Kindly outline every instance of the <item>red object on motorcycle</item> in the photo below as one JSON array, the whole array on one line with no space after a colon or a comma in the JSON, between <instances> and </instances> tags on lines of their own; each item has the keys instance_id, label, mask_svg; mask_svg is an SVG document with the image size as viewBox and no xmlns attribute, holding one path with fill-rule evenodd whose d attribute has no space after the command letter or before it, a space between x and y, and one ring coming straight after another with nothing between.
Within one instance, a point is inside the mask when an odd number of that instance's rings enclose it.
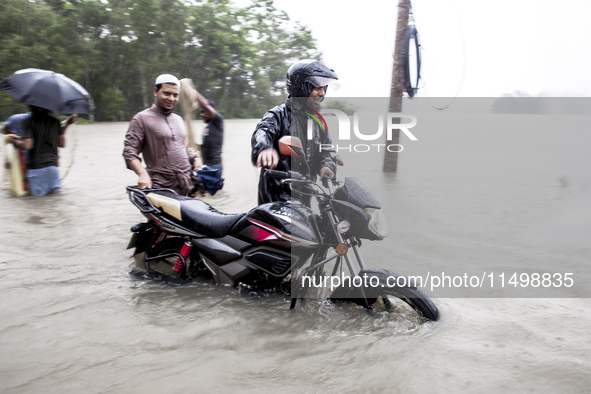
<instances>
[{"instance_id":1,"label":"red object on motorcycle","mask_svg":"<svg viewBox=\"0 0 591 394\"><path fill-rule=\"evenodd\" d=\"M243 230L242 233L251 239L260 242L274 240L278 239L276 235L262 228L255 226L249 226Z\"/></svg>"},{"instance_id":2,"label":"red object on motorcycle","mask_svg":"<svg viewBox=\"0 0 591 394\"><path fill-rule=\"evenodd\" d=\"M178 257L175 263L174 270L178 272L181 272L183 268L183 259L187 259L192 249L192 244L188 242L185 242L180 252L180 253L183 258Z\"/></svg>"}]
</instances>

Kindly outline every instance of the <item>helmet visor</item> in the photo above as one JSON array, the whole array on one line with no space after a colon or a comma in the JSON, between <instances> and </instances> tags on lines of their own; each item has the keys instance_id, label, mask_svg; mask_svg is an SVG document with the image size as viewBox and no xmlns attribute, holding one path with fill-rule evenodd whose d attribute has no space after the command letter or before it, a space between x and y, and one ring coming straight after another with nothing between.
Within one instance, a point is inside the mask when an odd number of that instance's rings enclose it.
<instances>
[{"instance_id":1,"label":"helmet visor","mask_svg":"<svg viewBox=\"0 0 591 394\"><path fill-rule=\"evenodd\" d=\"M336 79L327 77L317 76L308 76L304 81L304 82L308 82L315 86L315 87L328 86L333 90L337 90L340 86L337 81Z\"/></svg>"}]
</instances>

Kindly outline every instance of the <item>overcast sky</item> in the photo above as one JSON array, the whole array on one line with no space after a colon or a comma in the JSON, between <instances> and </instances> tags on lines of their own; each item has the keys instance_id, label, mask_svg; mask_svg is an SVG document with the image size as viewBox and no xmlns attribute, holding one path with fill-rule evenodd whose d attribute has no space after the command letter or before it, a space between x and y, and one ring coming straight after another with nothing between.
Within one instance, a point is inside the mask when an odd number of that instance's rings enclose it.
<instances>
[{"instance_id":1,"label":"overcast sky","mask_svg":"<svg viewBox=\"0 0 591 394\"><path fill-rule=\"evenodd\" d=\"M421 44L423 65L419 96L438 97L492 97L520 90L532 95L548 93L558 96L591 96L591 79L588 75L591 69L591 26L591 0L564 0L559 2L544 0L412 0L415 21ZM326 63L335 69L339 75L341 88L330 96L389 97L394 46L397 0L369 0L364 2L350 3L334 0L275 0L276 7L285 10L292 20L299 21L311 29Z\"/></svg>"}]
</instances>

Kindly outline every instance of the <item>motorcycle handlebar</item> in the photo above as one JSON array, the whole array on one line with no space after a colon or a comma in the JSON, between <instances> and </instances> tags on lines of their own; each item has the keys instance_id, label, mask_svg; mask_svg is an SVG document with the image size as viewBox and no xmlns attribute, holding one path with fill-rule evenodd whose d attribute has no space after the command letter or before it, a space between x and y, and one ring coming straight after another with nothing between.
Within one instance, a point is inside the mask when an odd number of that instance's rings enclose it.
<instances>
[{"instance_id":1,"label":"motorcycle handlebar","mask_svg":"<svg viewBox=\"0 0 591 394\"><path fill-rule=\"evenodd\" d=\"M265 170L265 175L276 179L285 179L289 177L287 172L274 170L268 169Z\"/></svg>"},{"instance_id":2,"label":"motorcycle handlebar","mask_svg":"<svg viewBox=\"0 0 591 394\"><path fill-rule=\"evenodd\" d=\"M329 182L333 184L331 185L337 185L337 181L335 177L328 176L324 176L321 180L322 184L325 188L328 188L329 186Z\"/></svg>"},{"instance_id":3,"label":"motorcycle handlebar","mask_svg":"<svg viewBox=\"0 0 591 394\"><path fill-rule=\"evenodd\" d=\"M281 180L283 184L283 182L302 182L316 186L321 189L317 184L298 172L292 171L282 171L267 169L265 169L264 175L277 179ZM324 176L321 180L324 187L329 190L329 195L331 195L334 191L332 186L337 186L338 184L336 177ZM310 193L308 194L317 196L320 195L326 195L323 191L319 194L317 189L316 192Z\"/></svg>"},{"instance_id":4,"label":"motorcycle handlebar","mask_svg":"<svg viewBox=\"0 0 591 394\"><path fill-rule=\"evenodd\" d=\"M265 175L277 179L303 179L304 177L300 174L296 172L292 171L280 171L276 170L266 169L265 171Z\"/></svg>"}]
</instances>

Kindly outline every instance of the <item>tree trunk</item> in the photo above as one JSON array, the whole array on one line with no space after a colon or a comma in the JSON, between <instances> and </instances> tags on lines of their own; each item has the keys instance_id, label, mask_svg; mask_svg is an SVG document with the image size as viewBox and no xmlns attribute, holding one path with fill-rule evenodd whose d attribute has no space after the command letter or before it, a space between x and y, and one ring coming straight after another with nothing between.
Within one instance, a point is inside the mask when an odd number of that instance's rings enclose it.
<instances>
[{"instance_id":1,"label":"tree trunk","mask_svg":"<svg viewBox=\"0 0 591 394\"><path fill-rule=\"evenodd\" d=\"M398 13L395 43L394 59L393 66L391 88L389 108L389 112L400 113L402 108L402 97L404 86L404 60L405 55L404 40L405 31L408 24L410 8L411 7L410 0L399 0L398 7ZM383 172L397 172L397 166L398 152L390 152L386 149L384 159ZM400 129L395 129L392 133L392 141L386 141L386 144L399 144ZM394 118L393 123L398 122Z\"/></svg>"}]
</instances>

